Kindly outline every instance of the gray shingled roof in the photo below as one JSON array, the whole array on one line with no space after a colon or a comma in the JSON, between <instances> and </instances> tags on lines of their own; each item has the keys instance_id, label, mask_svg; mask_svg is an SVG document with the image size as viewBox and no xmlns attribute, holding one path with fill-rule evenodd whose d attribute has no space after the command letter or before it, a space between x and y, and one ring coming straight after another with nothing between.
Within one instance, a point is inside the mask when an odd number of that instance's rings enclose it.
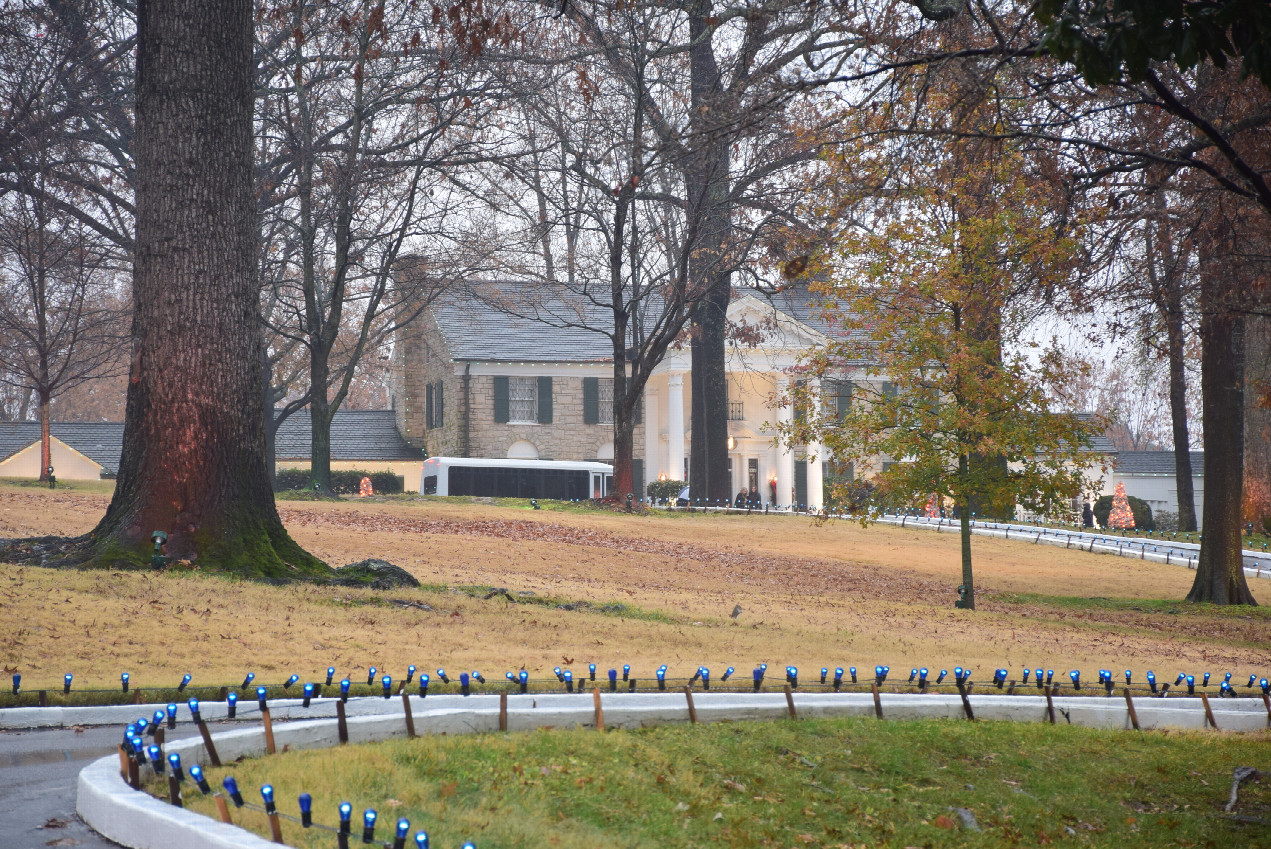
<instances>
[{"instance_id":1,"label":"gray shingled roof","mask_svg":"<svg viewBox=\"0 0 1271 849\"><path fill-rule=\"evenodd\" d=\"M117 471L122 446L123 422L51 422L51 435L80 453L85 455L112 473ZM6 459L40 440L40 422L21 421L17 422L0 422L0 460Z\"/></svg>"},{"instance_id":2,"label":"gray shingled roof","mask_svg":"<svg viewBox=\"0 0 1271 849\"><path fill-rule=\"evenodd\" d=\"M338 410L333 418L331 430L331 460L414 460L423 458L422 452L406 443L397 430L395 412L391 410ZM275 457L279 460L308 460L310 456L310 418L307 409L290 416L280 427L275 442Z\"/></svg>"},{"instance_id":3,"label":"gray shingled roof","mask_svg":"<svg viewBox=\"0 0 1271 849\"><path fill-rule=\"evenodd\" d=\"M611 310L582 297L558 290L549 291L541 287L508 283L473 283L469 289L449 291L432 304L431 309L453 359L460 361L537 362L612 362L612 343L602 330L613 325Z\"/></svg>"},{"instance_id":4,"label":"gray shingled roof","mask_svg":"<svg viewBox=\"0 0 1271 849\"><path fill-rule=\"evenodd\" d=\"M338 410L334 416L331 435L331 459L336 460L413 460L422 458L422 452L406 443L396 428L396 416L393 410ZM51 434L112 472L117 472L123 437L123 422L52 422ZM279 460L308 460L310 456L310 423L308 411L302 411L287 418L278 431L275 456ZM39 441L40 436L39 422L0 422L0 461Z\"/></svg>"},{"instance_id":5,"label":"gray shingled roof","mask_svg":"<svg viewBox=\"0 0 1271 849\"><path fill-rule=\"evenodd\" d=\"M1174 451L1141 450L1143 451L1123 451L1118 453L1114 470L1121 475L1147 475L1174 476L1176 472ZM1204 476L1204 451L1190 451L1190 456L1193 476Z\"/></svg>"}]
</instances>

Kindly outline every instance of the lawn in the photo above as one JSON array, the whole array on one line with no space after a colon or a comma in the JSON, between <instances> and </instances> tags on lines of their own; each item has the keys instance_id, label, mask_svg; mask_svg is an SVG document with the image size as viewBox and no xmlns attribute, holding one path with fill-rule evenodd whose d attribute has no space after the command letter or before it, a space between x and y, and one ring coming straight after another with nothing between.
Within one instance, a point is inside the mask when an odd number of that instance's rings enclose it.
<instances>
[{"instance_id":1,"label":"lawn","mask_svg":"<svg viewBox=\"0 0 1271 849\"><path fill-rule=\"evenodd\" d=\"M524 666L537 678L556 666L632 664L634 674L647 679L656 666L666 663L677 677L703 664L711 667L800 666L974 667L982 681L997 667L1081 668L1089 679L1099 667L1174 674L1178 671L1266 675L1271 612L1264 608L1227 609L1181 603L1194 574L1184 568L989 538L974 539L979 609L970 613L952 608L960 573L957 536L837 521L819 526L803 516L629 515L580 509L554 510L449 499L398 499L279 503L286 526L302 545L334 565L380 556L411 571L425 586L388 592L313 586L274 587L172 569L156 572L74 571L0 565L0 666L23 675L23 689L61 689L62 675L73 672L76 689L117 689L120 672L129 671L135 688L171 687L189 672L196 686L239 684L248 669L273 686L292 674L314 681L329 665L357 680L372 665L400 679L407 665L483 670L495 675ZM85 533L103 513L110 494L102 490L53 490L0 484L0 537ZM487 600L482 586L509 590Z\"/></svg>"},{"instance_id":2,"label":"lawn","mask_svg":"<svg viewBox=\"0 0 1271 849\"><path fill-rule=\"evenodd\" d=\"M906 722L842 719L669 726L631 731L557 730L525 733L428 737L332 750L290 752L207 770L217 790L224 775L234 775L245 801L261 807L260 787L272 784L280 813L297 817L299 793L310 793L315 823L335 827L340 802L353 805L354 842L360 841L364 809L378 812L377 842L390 839L399 817L428 832L433 846L455 847L472 838L481 849L619 847L976 847L1066 845L1265 846L1270 838L1271 782L1244 784L1236 819L1224 813L1234 765L1266 764L1269 735L1100 731L1063 726L948 721ZM283 821L283 838L290 845L325 849L336 844L332 833ZM268 838L270 829L262 811L236 809L234 821ZM186 783L186 806L215 817L213 801ZM967 827L957 809L969 812L979 832ZM155 782L155 795L166 795L166 783Z\"/></svg>"}]
</instances>

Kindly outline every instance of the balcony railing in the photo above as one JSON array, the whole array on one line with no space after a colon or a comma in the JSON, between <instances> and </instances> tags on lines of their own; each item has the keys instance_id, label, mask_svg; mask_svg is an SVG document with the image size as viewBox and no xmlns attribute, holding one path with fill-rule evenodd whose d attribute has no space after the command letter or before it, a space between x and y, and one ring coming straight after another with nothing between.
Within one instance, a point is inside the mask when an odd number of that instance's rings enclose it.
<instances>
[{"instance_id":1,"label":"balcony railing","mask_svg":"<svg viewBox=\"0 0 1271 849\"><path fill-rule=\"evenodd\" d=\"M742 401L728 401L728 421L743 421L745 417L743 403Z\"/></svg>"}]
</instances>

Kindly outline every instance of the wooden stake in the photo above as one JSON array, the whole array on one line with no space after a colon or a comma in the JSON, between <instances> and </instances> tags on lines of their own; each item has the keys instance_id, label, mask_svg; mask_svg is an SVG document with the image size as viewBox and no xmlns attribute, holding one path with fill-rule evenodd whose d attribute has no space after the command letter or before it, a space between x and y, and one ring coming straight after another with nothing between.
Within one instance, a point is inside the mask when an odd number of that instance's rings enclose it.
<instances>
[{"instance_id":1,"label":"wooden stake","mask_svg":"<svg viewBox=\"0 0 1271 849\"><path fill-rule=\"evenodd\" d=\"M798 717L796 708L794 703L792 689L788 683L784 687L784 692L787 704L788 712L791 719L797 719Z\"/></svg>"},{"instance_id":2,"label":"wooden stake","mask_svg":"<svg viewBox=\"0 0 1271 849\"><path fill-rule=\"evenodd\" d=\"M1133 703L1129 688L1123 688L1124 697L1127 705L1128 714L1134 730L1141 730L1135 707Z\"/></svg>"},{"instance_id":3,"label":"wooden stake","mask_svg":"<svg viewBox=\"0 0 1271 849\"><path fill-rule=\"evenodd\" d=\"M168 775L169 793L169 802L174 806L179 807L183 807L180 790L180 783L175 775Z\"/></svg>"},{"instance_id":4,"label":"wooden stake","mask_svg":"<svg viewBox=\"0 0 1271 849\"><path fill-rule=\"evenodd\" d=\"M499 730L506 733L508 726L508 695L505 691L500 693L499 714Z\"/></svg>"},{"instance_id":5,"label":"wooden stake","mask_svg":"<svg viewBox=\"0 0 1271 849\"><path fill-rule=\"evenodd\" d=\"M271 755L275 753L275 745L270 710L267 705L261 712L261 717L264 729L266 748L267 753Z\"/></svg>"},{"instance_id":6,"label":"wooden stake","mask_svg":"<svg viewBox=\"0 0 1271 849\"><path fill-rule=\"evenodd\" d=\"M1044 689L1047 705L1047 710L1049 723L1053 725L1056 724L1056 718L1052 695L1054 687L1048 686Z\"/></svg>"},{"instance_id":7,"label":"wooden stake","mask_svg":"<svg viewBox=\"0 0 1271 849\"><path fill-rule=\"evenodd\" d=\"M197 724L205 746L211 765L215 767L221 767L221 762L209 730L203 720L199 719Z\"/></svg>"},{"instance_id":8,"label":"wooden stake","mask_svg":"<svg viewBox=\"0 0 1271 849\"><path fill-rule=\"evenodd\" d=\"M128 765L128 784L135 790L140 790L141 786L140 779L140 768L138 763L134 760L130 759Z\"/></svg>"},{"instance_id":9,"label":"wooden stake","mask_svg":"<svg viewBox=\"0 0 1271 849\"><path fill-rule=\"evenodd\" d=\"M1268 727L1271 727L1271 696L1263 692L1262 698L1268 714Z\"/></svg>"},{"instance_id":10,"label":"wooden stake","mask_svg":"<svg viewBox=\"0 0 1271 849\"><path fill-rule=\"evenodd\" d=\"M691 687L686 686L684 689L691 723L696 725L697 719L696 711L694 705Z\"/></svg>"},{"instance_id":11,"label":"wooden stake","mask_svg":"<svg viewBox=\"0 0 1271 849\"><path fill-rule=\"evenodd\" d=\"M1207 695L1203 691L1200 695L1204 709L1205 714L1208 725L1218 731L1218 728L1211 709Z\"/></svg>"},{"instance_id":12,"label":"wooden stake","mask_svg":"<svg viewBox=\"0 0 1271 849\"><path fill-rule=\"evenodd\" d=\"M39 707L48 707L48 695L46 690L38 690L38 703Z\"/></svg>"},{"instance_id":13,"label":"wooden stake","mask_svg":"<svg viewBox=\"0 0 1271 849\"><path fill-rule=\"evenodd\" d=\"M154 744L161 747L164 745L165 737L165 730L163 726L159 726L155 729L154 738Z\"/></svg>"},{"instance_id":14,"label":"wooden stake","mask_svg":"<svg viewBox=\"0 0 1271 849\"><path fill-rule=\"evenodd\" d=\"M416 732L413 719L413 715L410 700L410 696L403 686L401 694L404 712L404 716L408 739L412 739L416 737Z\"/></svg>"},{"instance_id":15,"label":"wooden stake","mask_svg":"<svg viewBox=\"0 0 1271 849\"><path fill-rule=\"evenodd\" d=\"M962 683L958 683L957 688L963 704L965 715L969 721L974 721L975 717L968 697L967 689Z\"/></svg>"},{"instance_id":16,"label":"wooden stake","mask_svg":"<svg viewBox=\"0 0 1271 849\"><path fill-rule=\"evenodd\" d=\"M229 687L221 686L219 693L219 700L222 702L226 701L227 696L229 691Z\"/></svg>"},{"instance_id":17,"label":"wooden stake","mask_svg":"<svg viewBox=\"0 0 1271 849\"><path fill-rule=\"evenodd\" d=\"M217 794L214 798L218 812L219 817L222 822L228 824L232 824L232 818L227 804L224 797Z\"/></svg>"},{"instance_id":18,"label":"wooden stake","mask_svg":"<svg viewBox=\"0 0 1271 849\"><path fill-rule=\"evenodd\" d=\"M284 844L282 836L279 815L276 812L268 814L273 842L279 844Z\"/></svg>"},{"instance_id":19,"label":"wooden stake","mask_svg":"<svg viewBox=\"0 0 1271 849\"><path fill-rule=\"evenodd\" d=\"M599 731L604 731L604 720L603 713L600 690L597 688L593 688L593 697L596 729Z\"/></svg>"},{"instance_id":20,"label":"wooden stake","mask_svg":"<svg viewBox=\"0 0 1271 849\"><path fill-rule=\"evenodd\" d=\"M336 703L337 712L338 738L340 744L348 744L348 733L344 701L339 699Z\"/></svg>"},{"instance_id":21,"label":"wooden stake","mask_svg":"<svg viewBox=\"0 0 1271 849\"><path fill-rule=\"evenodd\" d=\"M121 778L127 783L129 779L129 774L128 765L131 759L123 746L121 744L118 748L118 752L120 760L120 770Z\"/></svg>"},{"instance_id":22,"label":"wooden stake","mask_svg":"<svg viewBox=\"0 0 1271 849\"><path fill-rule=\"evenodd\" d=\"M877 684L875 681L871 686L876 717L879 720L883 719L883 714L879 689Z\"/></svg>"}]
</instances>

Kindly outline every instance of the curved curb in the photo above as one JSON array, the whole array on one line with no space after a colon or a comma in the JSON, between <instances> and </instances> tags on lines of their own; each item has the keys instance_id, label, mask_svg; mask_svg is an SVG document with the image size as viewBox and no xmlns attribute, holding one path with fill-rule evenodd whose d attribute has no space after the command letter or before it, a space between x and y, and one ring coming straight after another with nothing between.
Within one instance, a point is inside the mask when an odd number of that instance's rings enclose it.
<instances>
[{"instance_id":1,"label":"curved curb","mask_svg":"<svg viewBox=\"0 0 1271 849\"><path fill-rule=\"evenodd\" d=\"M77 809L84 821L107 838L134 849L266 849L275 845L247 831L168 804L144 792L132 790L120 776L118 757L111 755L93 762L79 774ZM494 696L434 697L426 710L418 696L410 700L418 734L488 732L498 730L498 699ZM509 695L507 718L509 731L557 727L595 727L593 700L576 694L546 695ZM626 694L609 693L602 695L605 727L643 727L691 720L682 693ZM697 721L737 721L785 718L790 714L784 694L716 694L695 691L693 698ZM1123 701L1098 697L1066 697L1056 702L1056 720L1068 724L1111 729L1128 729L1133 726ZM406 736L403 711L382 712L382 699L358 699L348 702L349 713L358 713L347 721L350 743L362 743ZM1199 698L1155 699L1142 696L1135 705L1140 727L1202 729L1207 724ZM888 719L957 719L965 716L960 696L896 694L881 699L883 714ZM1049 717L1044 696L970 695L969 700L978 719L1043 722ZM804 694L793 695L799 717L872 716L876 710L872 694ZM276 724L274 734L277 750L323 748L338 745L337 728L328 718ZM1226 731L1266 730L1270 721L1261 702L1250 699L1212 704L1217 725ZM266 753L263 728L245 728L219 733L213 738L223 762ZM179 753L186 764L207 764L207 754L201 738L172 741L166 751ZM454 705L433 706L445 699Z\"/></svg>"}]
</instances>

